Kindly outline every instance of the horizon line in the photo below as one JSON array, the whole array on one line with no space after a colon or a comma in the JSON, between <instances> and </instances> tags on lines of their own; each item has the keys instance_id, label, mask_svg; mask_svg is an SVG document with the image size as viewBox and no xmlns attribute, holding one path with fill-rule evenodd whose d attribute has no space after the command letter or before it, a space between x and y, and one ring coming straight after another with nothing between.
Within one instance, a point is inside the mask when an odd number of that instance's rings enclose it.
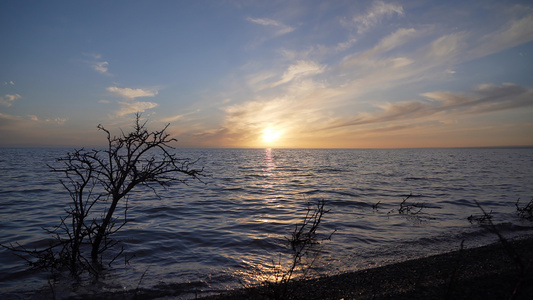
<instances>
[{"instance_id":1,"label":"horizon line","mask_svg":"<svg viewBox=\"0 0 533 300\"><path fill-rule=\"evenodd\" d=\"M369 147L365 148L349 147L171 147L175 149L231 149L240 150L251 149L249 150L258 149L267 149L290 150L306 149L311 150L315 149L320 150L373 150L416 149L492 149L519 148L533 148L533 144L531 145L507 145L485 146L466 146L432 147ZM67 148L80 149L99 149L106 148L106 146L68 146L64 145L56 146L45 145L17 146L6 146L0 145L0 148L7 149L7 148L44 149L63 149Z\"/></svg>"}]
</instances>

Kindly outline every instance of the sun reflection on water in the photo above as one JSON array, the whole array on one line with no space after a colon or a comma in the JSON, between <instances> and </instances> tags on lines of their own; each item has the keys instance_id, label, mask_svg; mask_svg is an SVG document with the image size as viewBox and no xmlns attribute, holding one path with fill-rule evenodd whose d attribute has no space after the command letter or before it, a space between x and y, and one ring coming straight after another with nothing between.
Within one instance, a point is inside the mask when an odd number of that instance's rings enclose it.
<instances>
[{"instance_id":1,"label":"sun reflection on water","mask_svg":"<svg viewBox=\"0 0 533 300\"><path fill-rule=\"evenodd\" d=\"M263 173L263 175L266 179L263 183L262 185L263 189L271 189L274 187L273 182L273 170L274 170L276 166L273 159L273 155L272 150L271 148L267 148L266 150L265 148L265 163L262 169Z\"/></svg>"},{"instance_id":2,"label":"sun reflection on water","mask_svg":"<svg viewBox=\"0 0 533 300\"><path fill-rule=\"evenodd\" d=\"M270 283L275 283L280 281L283 275L288 271L288 267L285 266L291 261L286 257L282 263L281 255L277 261L271 261L270 263L264 262L260 262L254 261L251 257L249 260L243 259L241 261L246 267L239 271L234 273L234 276L238 277L240 282L246 287L255 286L259 284Z\"/></svg>"},{"instance_id":3,"label":"sun reflection on water","mask_svg":"<svg viewBox=\"0 0 533 300\"><path fill-rule=\"evenodd\" d=\"M268 148L266 149L265 150L265 165L262 170L263 170L264 177L265 176L272 176L272 172L273 170L276 166L273 160L272 148Z\"/></svg>"}]
</instances>

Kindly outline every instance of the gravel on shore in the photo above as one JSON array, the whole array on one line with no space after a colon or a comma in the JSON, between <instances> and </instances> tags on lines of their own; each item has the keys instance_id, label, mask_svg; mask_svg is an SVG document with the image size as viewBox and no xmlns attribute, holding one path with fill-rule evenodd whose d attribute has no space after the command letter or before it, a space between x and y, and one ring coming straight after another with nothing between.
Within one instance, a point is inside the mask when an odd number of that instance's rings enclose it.
<instances>
[{"instance_id":1,"label":"gravel on shore","mask_svg":"<svg viewBox=\"0 0 533 300\"><path fill-rule=\"evenodd\" d=\"M232 299L419 299L533 299L533 236L510 241L506 244L501 242L477 248L465 249L444 254L412 260L376 268L314 279L291 282L285 286L263 286L237 290L204 298L213 300Z\"/></svg>"}]
</instances>

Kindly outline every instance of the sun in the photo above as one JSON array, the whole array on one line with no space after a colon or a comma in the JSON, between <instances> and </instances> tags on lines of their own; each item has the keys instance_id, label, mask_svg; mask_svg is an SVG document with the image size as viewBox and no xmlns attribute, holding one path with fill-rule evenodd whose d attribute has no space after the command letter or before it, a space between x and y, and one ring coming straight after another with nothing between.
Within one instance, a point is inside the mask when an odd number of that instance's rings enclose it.
<instances>
[{"instance_id":1,"label":"sun","mask_svg":"<svg viewBox=\"0 0 533 300\"><path fill-rule=\"evenodd\" d=\"M279 130L275 130L271 128L266 128L263 132L263 142L270 144L274 142L279 139L279 138L282 134L283 133Z\"/></svg>"}]
</instances>

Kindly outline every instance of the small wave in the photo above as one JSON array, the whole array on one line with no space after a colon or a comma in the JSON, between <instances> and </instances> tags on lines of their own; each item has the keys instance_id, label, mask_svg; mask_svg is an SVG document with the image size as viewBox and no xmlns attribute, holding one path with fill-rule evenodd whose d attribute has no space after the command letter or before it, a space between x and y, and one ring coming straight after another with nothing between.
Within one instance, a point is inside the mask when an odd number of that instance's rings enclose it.
<instances>
[{"instance_id":1,"label":"small wave","mask_svg":"<svg viewBox=\"0 0 533 300\"><path fill-rule=\"evenodd\" d=\"M322 192L329 194L334 194L338 195L347 196L355 198L360 197L359 195L351 192L345 191L327 190Z\"/></svg>"},{"instance_id":2,"label":"small wave","mask_svg":"<svg viewBox=\"0 0 533 300\"><path fill-rule=\"evenodd\" d=\"M402 180L409 181L423 180L427 180L427 178L419 177L407 177Z\"/></svg>"},{"instance_id":3,"label":"small wave","mask_svg":"<svg viewBox=\"0 0 533 300\"><path fill-rule=\"evenodd\" d=\"M342 173L347 172L347 170L332 168L320 168L322 169L317 169L315 172L319 174L326 173L336 174L337 173Z\"/></svg>"},{"instance_id":4,"label":"small wave","mask_svg":"<svg viewBox=\"0 0 533 300\"><path fill-rule=\"evenodd\" d=\"M372 205L368 203L363 201L347 200L338 200L332 199L334 200L327 200L326 204L330 206L341 207L341 208L352 207L369 207Z\"/></svg>"},{"instance_id":5,"label":"small wave","mask_svg":"<svg viewBox=\"0 0 533 300\"><path fill-rule=\"evenodd\" d=\"M241 187L224 187L223 190L228 191L240 191L245 190Z\"/></svg>"},{"instance_id":6,"label":"small wave","mask_svg":"<svg viewBox=\"0 0 533 300\"><path fill-rule=\"evenodd\" d=\"M447 200L439 201L439 203L444 204L448 204L460 206L469 207L475 207L477 206L474 201L463 199L460 199L456 200Z\"/></svg>"},{"instance_id":7,"label":"small wave","mask_svg":"<svg viewBox=\"0 0 533 300\"><path fill-rule=\"evenodd\" d=\"M11 193L28 194L47 193L52 191L51 189L45 188L32 188L26 189L22 187L23 188L17 189L15 189L0 191L0 194L9 194Z\"/></svg>"}]
</instances>

